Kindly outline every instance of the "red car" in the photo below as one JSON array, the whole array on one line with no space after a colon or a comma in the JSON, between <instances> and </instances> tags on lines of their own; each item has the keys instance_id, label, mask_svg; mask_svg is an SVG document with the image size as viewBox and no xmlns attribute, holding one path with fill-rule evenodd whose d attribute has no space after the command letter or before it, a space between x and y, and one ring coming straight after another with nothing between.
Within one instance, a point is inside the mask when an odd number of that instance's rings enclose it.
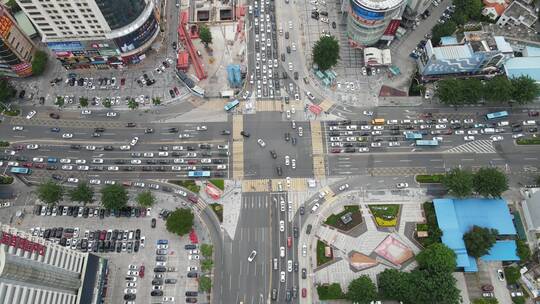
<instances>
[{"instance_id":1,"label":"red car","mask_svg":"<svg viewBox=\"0 0 540 304\"><path fill-rule=\"evenodd\" d=\"M37 168L41 169L46 167L45 164L41 163L37 163L33 166L36 168Z\"/></svg>"},{"instance_id":2,"label":"red car","mask_svg":"<svg viewBox=\"0 0 540 304\"><path fill-rule=\"evenodd\" d=\"M189 164L197 164L198 160L196 159L190 159L186 162Z\"/></svg>"},{"instance_id":3,"label":"red car","mask_svg":"<svg viewBox=\"0 0 540 304\"><path fill-rule=\"evenodd\" d=\"M120 84L123 86L124 85L125 85L126 78L125 80L125 78L121 78Z\"/></svg>"},{"instance_id":4,"label":"red car","mask_svg":"<svg viewBox=\"0 0 540 304\"><path fill-rule=\"evenodd\" d=\"M140 278L144 278L145 266L143 265L141 265L139 271L139 276Z\"/></svg>"},{"instance_id":5,"label":"red car","mask_svg":"<svg viewBox=\"0 0 540 304\"><path fill-rule=\"evenodd\" d=\"M173 88L176 95L179 95L179 91L177 87L175 87Z\"/></svg>"},{"instance_id":6,"label":"red car","mask_svg":"<svg viewBox=\"0 0 540 304\"><path fill-rule=\"evenodd\" d=\"M331 151L331 153L341 153L342 149L338 148L332 148Z\"/></svg>"},{"instance_id":7,"label":"red car","mask_svg":"<svg viewBox=\"0 0 540 304\"><path fill-rule=\"evenodd\" d=\"M529 111L528 114L529 116L534 117L539 116L540 114L538 111Z\"/></svg>"},{"instance_id":8,"label":"red car","mask_svg":"<svg viewBox=\"0 0 540 304\"><path fill-rule=\"evenodd\" d=\"M106 236L106 232L107 233L105 230L101 230L103 231L100 231L99 240L105 240Z\"/></svg>"},{"instance_id":9,"label":"red car","mask_svg":"<svg viewBox=\"0 0 540 304\"><path fill-rule=\"evenodd\" d=\"M304 299L307 295L307 291L306 288L302 288L302 296Z\"/></svg>"},{"instance_id":10,"label":"red car","mask_svg":"<svg viewBox=\"0 0 540 304\"><path fill-rule=\"evenodd\" d=\"M290 249L292 246L292 238L290 235L287 239L287 245Z\"/></svg>"},{"instance_id":11,"label":"red car","mask_svg":"<svg viewBox=\"0 0 540 304\"><path fill-rule=\"evenodd\" d=\"M33 167L33 163L31 162L26 162L22 163L22 166L25 167L29 168Z\"/></svg>"},{"instance_id":12,"label":"red car","mask_svg":"<svg viewBox=\"0 0 540 304\"><path fill-rule=\"evenodd\" d=\"M197 196L191 194L190 193L187 197L189 201L190 201L195 204L198 203L198 199Z\"/></svg>"}]
</instances>

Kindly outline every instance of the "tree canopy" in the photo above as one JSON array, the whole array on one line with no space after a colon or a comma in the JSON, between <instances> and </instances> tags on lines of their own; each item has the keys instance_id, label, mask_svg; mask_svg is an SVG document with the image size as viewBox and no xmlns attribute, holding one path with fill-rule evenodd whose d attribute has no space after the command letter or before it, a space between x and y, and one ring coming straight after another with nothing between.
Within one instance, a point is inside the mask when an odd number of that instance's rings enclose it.
<instances>
[{"instance_id":1,"label":"tree canopy","mask_svg":"<svg viewBox=\"0 0 540 304\"><path fill-rule=\"evenodd\" d=\"M456 6L455 11L456 14L459 13L460 17L463 18L463 22L459 22L462 24L466 23L470 21L477 21L481 19L482 15L481 15L483 4L481 0L453 0L453 4Z\"/></svg>"},{"instance_id":2,"label":"tree canopy","mask_svg":"<svg viewBox=\"0 0 540 304\"><path fill-rule=\"evenodd\" d=\"M161 99L159 97L155 97L151 99L153 100L152 101L153 105L155 105L156 106L161 104Z\"/></svg>"},{"instance_id":3,"label":"tree canopy","mask_svg":"<svg viewBox=\"0 0 540 304\"><path fill-rule=\"evenodd\" d=\"M201 291L209 293L211 290L212 284L211 279L207 276L201 276L199 280L199 288Z\"/></svg>"},{"instance_id":4,"label":"tree canopy","mask_svg":"<svg viewBox=\"0 0 540 304\"><path fill-rule=\"evenodd\" d=\"M126 206L128 201L128 194L126 190L123 186L118 184L112 185L107 185L101 189L101 201L104 208L111 210L116 210Z\"/></svg>"},{"instance_id":5,"label":"tree canopy","mask_svg":"<svg viewBox=\"0 0 540 304\"><path fill-rule=\"evenodd\" d=\"M477 298L472 301L473 304L497 304L499 303L497 299L495 298Z\"/></svg>"},{"instance_id":6,"label":"tree canopy","mask_svg":"<svg viewBox=\"0 0 540 304\"><path fill-rule=\"evenodd\" d=\"M436 24L432 29L432 40L435 45L438 45L440 42L440 38L445 36L449 36L453 34L457 29L456 23L454 21L450 20L442 24Z\"/></svg>"},{"instance_id":7,"label":"tree canopy","mask_svg":"<svg viewBox=\"0 0 540 304\"><path fill-rule=\"evenodd\" d=\"M531 78L527 76L522 76L510 79L512 86L512 98L516 103L521 104L525 104L533 102L540 94L540 86Z\"/></svg>"},{"instance_id":8,"label":"tree canopy","mask_svg":"<svg viewBox=\"0 0 540 304\"><path fill-rule=\"evenodd\" d=\"M139 107L139 103L136 102L135 99L131 98L128 101L128 108L132 110L137 109Z\"/></svg>"},{"instance_id":9,"label":"tree canopy","mask_svg":"<svg viewBox=\"0 0 540 304\"><path fill-rule=\"evenodd\" d=\"M339 45L338 41L335 37L331 36L323 36L316 42L313 48L312 53L313 61L317 64L319 69L323 71L327 70L331 68L336 65L339 59Z\"/></svg>"},{"instance_id":10,"label":"tree canopy","mask_svg":"<svg viewBox=\"0 0 540 304\"><path fill-rule=\"evenodd\" d=\"M520 268L516 266L509 266L504 268L504 272L506 280L508 284L513 284L517 283L521 275L520 272Z\"/></svg>"},{"instance_id":11,"label":"tree canopy","mask_svg":"<svg viewBox=\"0 0 540 304\"><path fill-rule=\"evenodd\" d=\"M51 180L48 180L40 185L37 190L38 194L38 198L45 203L49 205L53 205L59 201L63 198L64 191L63 187Z\"/></svg>"},{"instance_id":12,"label":"tree canopy","mask_svg":"<svg viewBox=\"0 0 540 304\"><path fill-rule=\"evenodd\" d=\"M481 168L474 174L473 183L475 192L485 197L500 197L502 193L508 189L508 181L506 175L502 172L495 168Z\"/></svg>"},{"instance_id":13,"label":"tree canopy","mask_svg":"<svg viewBox=\"0 0 540 304\"><path fill-rule=\"evenodd\" d=\"M199 28L199 36L202 42L207 46L212 43L212 34L209 28L205 25L200 25Z\"/></svg>"},{"instance_id":14,"label":"tree canopy","mask_svg":"<svg viewBox=\"0 0 540 304\"><path fill-rule=\"evenodd\" d=\"M520 262L523 263L527 262L530 258L531 256L531 252L530 248L525 241L521 240L522 239L517 239L516 242L517 246L516 251L517 254L520 258Z\"/></svg>"},{"instance_id":15,"label":"tree canopy","mask_svg":"<svg viewBox=\"0 0 540 304\"><path fill-rule=\"evenodd\" d=\"M177 234L182 236L190 232L193 226L194 216L190 209L179 208L172 212L167 218L166 223L166 227L169 232Z\"/></svg>"},{"instance_id":16,"label":"tree canopy","mask_svg":"<svg viewBox=\"0 0 540 304\"><path fill-rule=\"evenodd\" d=\"M6 79L2 78L1 80L0 78L0 102L8 102L12 101L10 99L14 97L15 97L16 91L9 81Z\"/></svg>"},{"instance_id":17,"label":"tree canopy","mask_svg":"<svg viewBox=\"0 0 540 304\"><path fill-rule=\"evenodd\" d=\"M495 243L498 232L496 229L491 229L478 226L474 225L468 232L463 235L463 239L469 255L476 258L486 255Z\"/></svg>"},{"instance_id":18,"label":"tree canopy","mask_svg":"<svg viewBox=\"0 0 540 304\"><path fill-rule=\"evenodd\" d=\"M457 267L456 260L456 255L454 251L445 245L441 243L436 243L429 246L418 254L416 257L420 269L426 270L430 272L446 272L450 273L454 271Z\"/></svg>"},{"instance_id":19,"label":"tree canopy","mask_svg":"<svg viewBox=\"0 0 540 304\"><path fill-rule=\"evenodd\" d=\"M155 202L155 198L152 193L152 192L147 190L142 192L137 195L136 200L138 203L140 205L144 207L149 207L153 206Z\"/></svg>"},{"instance_id":20,"label":"tree canopy","mask_svg":"<svg viewBox=\"0 0 540 304\"><path fill-rule=\"evenodd\" d=\"M212 257L213 251L213 246L209 244L202 244L200 248L201 253L204 257L208 258Z\"/></svg>"},{"instance_id":21,"label":"tree canopy","mask_svg":"<svg viewBox=\"0 0 540 304\"><path fill-rule=\"evenodd\" d=\"M373 301L376 300L377 294L376 286L367 275L363 275L351 281L348 286L348 290L346 294L346 298L351 301L355 303L362 304L369 304Z\"/></svg>"},{"instance_id":22,"label":"tree canopy","mask_svg":"<svg viewBox=\"0 0 540 304\"><path fill-rule=\"evenodd\" d=\"M469 171L456 168L450 171L444 176L443 181L443 185L449 190L450 194L460 198L466 197L472 195L473 185L473 174Z\"/></svg>"},{"instance_id":23,"label":"tree canopy","mask_svg":"<svg viewBox=\"0 0 540 304\"><path fill-rule=\"evenodd\" d=\"M83 107L88 107L89 103L88 98L84 97L80 97L79 100L80 106Z\"/></svg>"},{"instance_id":24,"label":"tree canopy","mask_svg":"<svg viewBox=\"0 0 540 304\"><path fill-rule=\"evenodd\" d=\"M410 274L405 272L400 271L393 269L388 268L381 272L378 276L378 282L379 292L381 296L385 299L392 299L404 301L411 298L414 291L411 287L412 283L410 281Z\"/></svg>"},{"instance_id":25,"label":"tree canopy","mask_svg":"<svg viewBox=\"0 0 540 304\"><path fill-rule=\"evenodd\" d=\"M497 76L490 80L485 82L483 90L484 99L488 102L495 103L501 103L509 101L512 97L513 87L512 83L505 75Z\"/></svg>"},{"instance_id":26,"label":"tree canopy","mask_svg":"<svg viewBox=\"0 0 540 304\"><path fill-rule=\"evenodd\" d=\"M40 50L37 50L34 55L32 59L31 66L32 64L32 72L34 76L40 76L45 70L47 65L48 57L46 53Z\"/></svg>"},{"instance_id":27,"label":"tree canopy","mask_svg":"<svg viewBox=\"0 0 540 304\"><path fill-rule=\"evenodd\" d=\"M93 200L94 192L93 188L90 187L88 183L84 182L80 182L77 186L69 191L70 198L71 200L85 204L85 205L92 202Z\"/></svg>"}]
</instances>

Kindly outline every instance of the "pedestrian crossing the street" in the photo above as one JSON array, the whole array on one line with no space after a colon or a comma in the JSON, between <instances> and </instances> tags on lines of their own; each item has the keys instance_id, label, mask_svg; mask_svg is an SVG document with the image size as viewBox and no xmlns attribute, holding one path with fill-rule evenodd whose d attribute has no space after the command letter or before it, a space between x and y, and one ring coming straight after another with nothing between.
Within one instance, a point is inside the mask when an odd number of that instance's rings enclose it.
<instances>
[{"instance_id":1,"label":"pedestrian crossing the street","mask_svg":"<svg viewBox=\"0 0 540 304\"><path fill-rule=\"evenodd\" d=\"M459 146L454 147L444 152L447 153L476 153L480 154L497 153L497 152L491 140L477 140L475 141L469 142Z\"/></svg>"}]
</instances>

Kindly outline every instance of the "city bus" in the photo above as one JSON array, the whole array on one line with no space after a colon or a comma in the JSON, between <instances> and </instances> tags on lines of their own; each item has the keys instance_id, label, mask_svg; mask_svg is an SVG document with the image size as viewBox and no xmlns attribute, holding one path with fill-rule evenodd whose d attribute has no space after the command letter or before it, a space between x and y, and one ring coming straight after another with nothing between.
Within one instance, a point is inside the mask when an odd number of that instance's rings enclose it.
<instances>
[{"instance_id":1,"label":"city bus","mask_svg":"<svg viewBox=\"0 0 540 304\"><path fill-rule=\"evenodd\" d=\"M226 110L224 111L229 111L233 109L239 105L239 103L238 99L236 99L232 101L227 103L224 108Z\"/></svg>"},{"instance_id":2,"label":"city bus","mask_svg":"<svg viewBox=\"0 0 540 304\"><path fill-rule=\"evenodd\" d=\"M31 169L22 167L12 167L10 170L11 173L20 174L31 174Z\"/></svg>"},{"instance_id":3,"label":"city bus","mask_svg":"<svg viewBox=\"0 0 540 304\"><path fill-rule=\"evenodd\" d=\"M488 113L486 116L487 119L490 120L504 118L508 117L508 112L506 111L502 111L498 112Z\"/></svg>"},{"instance_id":4,"label":"city bus","mask_svg":"<svg viewBox=\"0 0 540 304\"><path fill-rule=\"evenodd\" d=\"M189 171L188 173L188 177L210 177L210 171Z\"/></svg>"},{"instance_id":5,"label":"city bus","mask_svg":"<svg viewBox=\"0 0 540 304\"><path fill-rule=\"evenodd\" d=\"M439 141L435 139L430 139L432 140L416 140L416 146L437 146L439 145Z\"/></svg>"},{"instance_id":6,"label":"city bus","mask_svg":"<svg viewBox=\"0 0 540 304\"><path fill-rule=\"evenodd\" d=\"M372 120L372 124L375 125L384 125L385 123L385 119L383 118L376 118Z\"/></svg>"},{"instance_id":7,"label":"city bus","mask_svg":"<svg viewBox=\"0 0 540 304\"><path fill-rule=\"evenodd\" d=\"M406 131L405 133L404 131L405 137L408 140L418 140L422 139L422 134L415 132Z\"/></svg>"}]
</instances>

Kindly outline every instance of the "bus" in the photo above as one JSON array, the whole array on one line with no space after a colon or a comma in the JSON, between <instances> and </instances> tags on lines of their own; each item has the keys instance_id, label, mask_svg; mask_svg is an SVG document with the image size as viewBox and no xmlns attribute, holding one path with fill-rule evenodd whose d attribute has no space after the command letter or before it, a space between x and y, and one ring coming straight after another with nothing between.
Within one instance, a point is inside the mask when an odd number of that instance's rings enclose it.
<instances>
[{"instance_id":1,"label":"bus","mask_svg":"<svg viewBox=\"0 0 540 304\"><path fill-rule=\"evenodd\" d=\"M385 123L385 119L383 118L376 118L372 120L372 124L375 125L384 125Z\"/></svg>"},{"instance_id":2,"label":"bus","mask_svg":"<svg viewBox=\"0 0 540 304\"><path fill-rule=\"evenodd\" d=\"M31 174L31 169L22 167L12 167L10 170L11 173L20 174Z\"/></svg>"},{"instance_id":3,"label":"bus","mask_svg":"<svg viewBox=\"0 0 540 304\"><path fill-rule=\"evenodd\" d=\"M188 177L210 177L210 171L189 171L188 173Z\"/></svg>"},{"instance_id":4,"label":"bus","mask_svg":"<svg viewBox=\"0 0 540 304\"><path fill-rule=\"evenodd\" d=\"M439 141L435 139L430 139L432 140L416 140L416 146L437 146L439 145Z\"/></svg>"},{"instance_id":5,"label":"bus","mask_svg":"<svg viewBox=\"0 0 540 304\"><path fill-rule=\"evenodd\" d=\"M486 116L487 119L490 120L504 118L508 117L508 112L506 111L502 111L498 112L488 113Z\"/></svg>"},{"instance_id":6,"label":"bus","mask_svg":"<svg viewBox=\"0 0 540 304\"><path fill-rule=\"evenodd\" d=\"M239 105L239 103L238 99L236 99L232 101L227 103L224 108L226 110L224 111L229 111L233 109Z\"/></svg>"},{"instance_id":7,"label":"bus","mask_svg":"<svg viewBox=\"0 0 540 304\"><path fill-rule=\"evenodd\" d=\"M422 135L421 133L406 131L408 132L404 132L406 140L418 140L422 139Z\"/></svg>"}]
</instances>

